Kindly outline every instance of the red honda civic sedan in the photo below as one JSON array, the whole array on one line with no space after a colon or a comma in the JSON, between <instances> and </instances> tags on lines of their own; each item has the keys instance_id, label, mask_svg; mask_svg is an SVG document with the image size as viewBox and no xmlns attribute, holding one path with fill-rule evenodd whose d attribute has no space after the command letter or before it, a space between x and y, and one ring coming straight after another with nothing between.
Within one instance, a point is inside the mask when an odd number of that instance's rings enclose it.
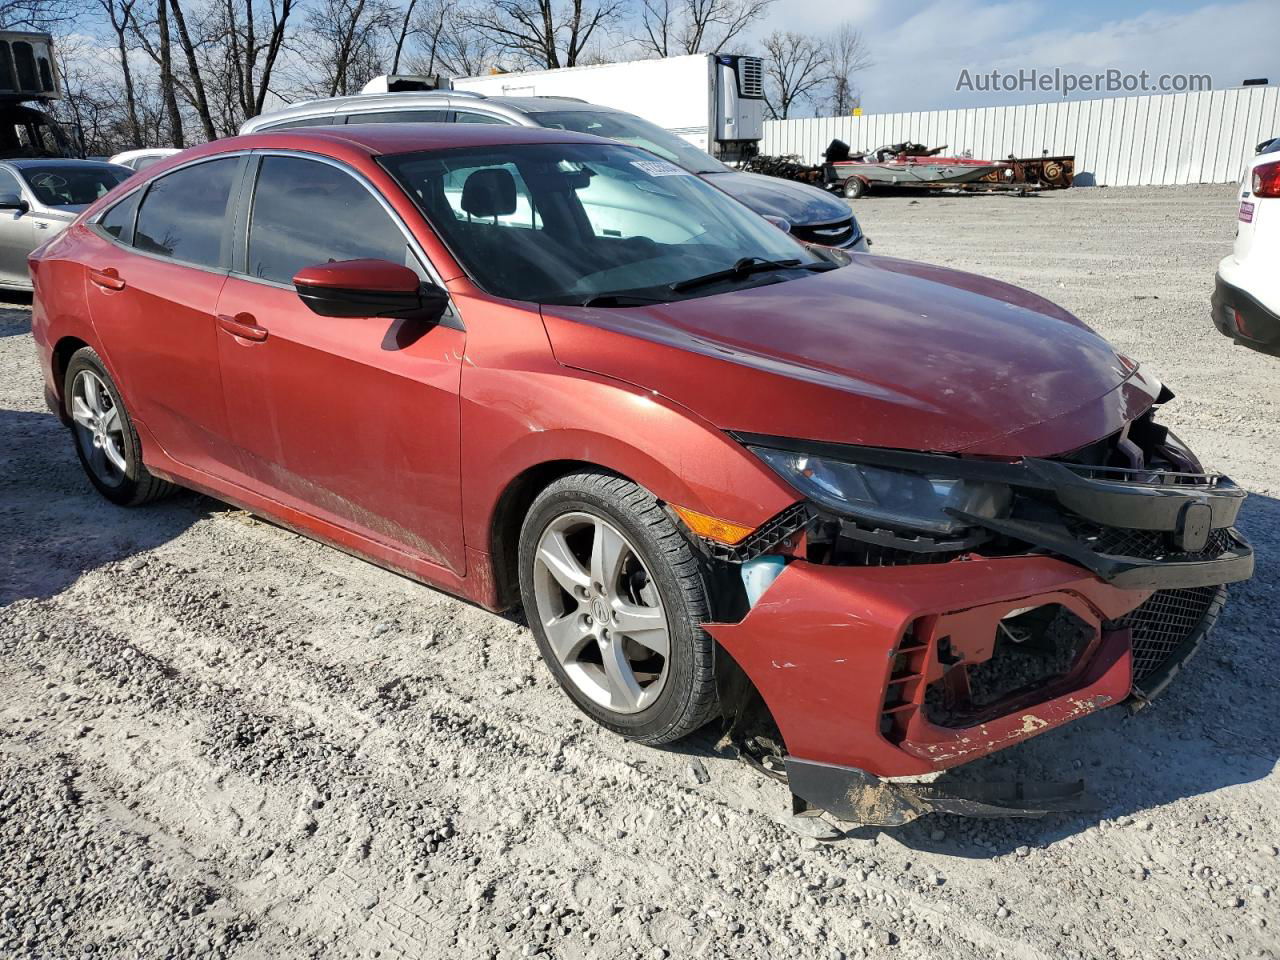
<instances>
[{"instance_id":1,"label":"red honda civic sedan","mask_svg":"<svg viewBox=\"0 0 1280 960\"><path fill-rule=\"evenodd\" d=\"M246 136L188 150L125 182L32 256L35 331L50 405L66 421L90 482L115 504L140 505L181 486L203 491L496 611L522 605L548 667L573 702L607 729L649 744L673 741L721 715L754 751L774 750L800 807L824 808L845 819L907 820L926 807L957 809L940 790L867 808L879 777L924 774L988 754L1108 705L1152 698L1200 644L1223 604L1226 584L1252 575L1253 552L1232 527L1245 494L1226 477L1209 474L1154 414L1173 394L1064 310L1023 289L939 267L805 246L706 183L638 149L567 132L507 127L417 124L318 128ZM1017 807L992 793L979 806Z\"/></svg>"}]
</instances>

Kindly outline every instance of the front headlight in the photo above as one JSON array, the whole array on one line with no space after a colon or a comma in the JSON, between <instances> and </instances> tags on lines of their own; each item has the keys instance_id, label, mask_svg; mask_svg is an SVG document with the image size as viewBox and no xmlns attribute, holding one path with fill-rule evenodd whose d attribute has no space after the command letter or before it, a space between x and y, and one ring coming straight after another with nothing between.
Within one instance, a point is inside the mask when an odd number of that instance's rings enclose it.
<instances>
[{"instance_id":1,"label":"front headlight","mask_svg":"<svg viewBox=\"0 0 1280 960\"><path fill-rule=\"evenodd\" d=\"M962 479L951 476L872 466L796 452L751 445L750 450L761 458L806 497L839 513L893 527L949 536L970 525L946 512L948 508L983 516L995 517L1005 511L1011 499L1011 489L1003 485Z\"/></svg>"}]
</instances>

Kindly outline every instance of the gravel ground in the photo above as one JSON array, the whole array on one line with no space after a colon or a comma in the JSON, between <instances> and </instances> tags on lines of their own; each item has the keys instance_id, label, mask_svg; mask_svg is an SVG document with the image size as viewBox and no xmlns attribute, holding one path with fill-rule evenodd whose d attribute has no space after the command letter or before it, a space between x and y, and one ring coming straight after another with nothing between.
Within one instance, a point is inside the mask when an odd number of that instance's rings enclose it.
<instances>
[{"instance_id":1,"label":"gravel ground","mask_svg":"<svg viewBox=\"0 0 1280 960\"><path fill-rule=\"evenodd\" d=\"M1237 589L1212 643L1154 707L1132 718L1111 710L966 768L973 777L1087 779L1105 805L1100 814L990 823L933 816L896 831L858 830L832 844L796 836L788 827L786 790L715 751L711 733L670 751L631 746L580 719L540 666L529 630L194 494L132 512L107 506L81 476L68 438L42 406L26 310L0 310L0 956L33 957L622 957L1187 958L1280 957L1280 752L1275 558L1280 547L1277 361L1236 348L1210 328L1206 310L1215 262L1231 245L1233 191L1216 187L1077 191L1040 197L868 198L855 205L879 251L975 269L1030 287L1073 309L1178 391L1165 416L1207 459L1253 489L1243 525L1259 549L1259 577Z\"/></svg>"}]
</instances>

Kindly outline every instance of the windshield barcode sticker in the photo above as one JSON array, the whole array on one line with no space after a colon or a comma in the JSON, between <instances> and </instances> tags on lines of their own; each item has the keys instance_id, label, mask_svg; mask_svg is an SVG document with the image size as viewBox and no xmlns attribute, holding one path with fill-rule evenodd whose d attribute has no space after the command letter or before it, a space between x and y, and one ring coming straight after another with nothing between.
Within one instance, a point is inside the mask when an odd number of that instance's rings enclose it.
<instances>
[{"instance_id":1,"label":"windshield barcode sticker","mask_svg":"<svg viewBox=\"0 0 1280 960\"><path fill-rule=\"evenodd\" d=\"M631 161L631 165L652 177L658 177L678 175L692 175L687 171L663 160L646 160L644 161Z\"/></svg>"}]
</instances>

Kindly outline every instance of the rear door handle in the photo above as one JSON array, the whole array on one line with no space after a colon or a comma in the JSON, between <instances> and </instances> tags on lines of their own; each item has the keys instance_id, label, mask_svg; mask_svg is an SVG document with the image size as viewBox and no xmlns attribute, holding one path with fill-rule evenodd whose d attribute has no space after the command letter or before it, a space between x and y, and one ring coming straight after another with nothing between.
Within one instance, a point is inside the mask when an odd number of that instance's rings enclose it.
<instances>
[{"instance_id":1,"label":"rear door handle","mask_svg":"<svg viewBox=\"0 0 1280 960\"><path fill-rule=\"evenodd\" d=\"M239 313L233 317L225 315L217 315L217 321L220 327L233 335L242 339L257 342L265 341L268 336L268 331L256 323L256 319L250 313Z\"/></svg>"},{"instance_id":2,"label":"rear door handle","mask_svg":"<svg viewBox=\"0 0 1280 960\"><path fill-rule=\"evenodd\" d=\"M89 278L95 284L104 289L116 291L123 290L126 284L115 268L108 267L103 269L90 269Z\"/></svg>"}]
</instances>

